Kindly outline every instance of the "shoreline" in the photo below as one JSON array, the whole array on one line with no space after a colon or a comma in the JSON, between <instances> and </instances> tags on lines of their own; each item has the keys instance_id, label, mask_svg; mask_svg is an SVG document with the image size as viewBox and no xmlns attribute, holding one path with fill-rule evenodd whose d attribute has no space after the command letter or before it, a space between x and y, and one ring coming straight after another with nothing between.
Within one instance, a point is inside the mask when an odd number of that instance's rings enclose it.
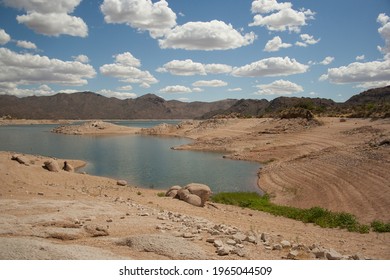
<instances>
[{"instance_id":1,"label":"shoreline","mask_svg":"<svg viewBox=\"0 0 390 280\"><path fill-rule=\"evenodd\" d=\"M294 245L297 249L297 259L316 259L310 248L332 249L340 253L342 258L351 258L390 259L389 246L390 233L375 233L361 234L338 229L321 228L312 224L308 224L258 211L215 203L207 203L205 207L196 207L179 200L160 196L161 190L138 188L130 185L122 187L114 179L66 171L50 172L42 168L42 163L49 158L25 153L29 166L11 160L12 152L0 152L0 204L2 208L0 215L0 258L5 259L181 259L218 259L222 260L245 259L285 259ZM224 240L238 232L253 238L253 242L242 242L244 250L238 254L218 255L213 244L206 241L211 238ZM293 245L276 250L271 248L283 241L287 241ZM131 239L135 247L120 245ZM81 246L77 251L73 251L74 246ZM148 250L142 249L146 241ZM216 235L215 230L222 230Z\"/></svg>"}]
</instances>

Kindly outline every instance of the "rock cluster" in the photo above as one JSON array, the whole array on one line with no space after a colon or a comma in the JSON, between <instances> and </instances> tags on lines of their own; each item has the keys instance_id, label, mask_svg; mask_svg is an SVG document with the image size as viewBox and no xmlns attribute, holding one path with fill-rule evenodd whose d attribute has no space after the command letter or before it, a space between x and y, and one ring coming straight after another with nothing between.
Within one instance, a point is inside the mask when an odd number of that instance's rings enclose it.
<instances>
[{"instance_id":1,"label":"rock cluster","mask_svg":"<svg viewBox=\"0 0 390 280\"><path fill-rule=\"evenodd\" d=\"M191 183L182 188L183 187L177 186L173 186L167 191L165 195L169 197L176 198L177 198L186 202L192 205L200 207L203 207L208 200L211 194L211 190L207 185L196 183Z\"/></svg>"}]
</instances>

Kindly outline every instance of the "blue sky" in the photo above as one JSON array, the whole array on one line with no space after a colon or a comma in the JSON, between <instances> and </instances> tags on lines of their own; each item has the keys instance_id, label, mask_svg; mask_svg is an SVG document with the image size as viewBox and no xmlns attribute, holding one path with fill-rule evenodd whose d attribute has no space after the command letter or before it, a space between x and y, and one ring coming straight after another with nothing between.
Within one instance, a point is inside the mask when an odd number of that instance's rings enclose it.
<instances>
[{"instance_id":1,"label":"blue sky","mask_svg":"<svg viewBox=\"0 0 390 280\"><path fill-rule=\"evenodd\" d=\"M390 0L302 0L290 1L268 0L159 0L0 0L0 94L10 94L18 96L43 95L52 95L58 92L93 91L109 97L134 98L149 93L157 94L167 100L198 101L212 101L230 98L273 99L280 96L301 96L330 98L336 101L344 101L353 95L370 88L390 85Z\"/></svg>"}]
</instances>

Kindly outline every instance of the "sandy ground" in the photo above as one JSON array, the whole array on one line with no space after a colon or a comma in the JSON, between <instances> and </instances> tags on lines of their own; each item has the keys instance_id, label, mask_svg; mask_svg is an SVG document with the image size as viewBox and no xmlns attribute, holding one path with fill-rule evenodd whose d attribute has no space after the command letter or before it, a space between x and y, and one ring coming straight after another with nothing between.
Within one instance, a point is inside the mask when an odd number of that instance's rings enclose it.
<instances>
[{"instance_id":1,"label":"sandy ground","mask_svg":"<svg viewBox=\"0 0 390 280\"><path fill-rule=\"evenodd\" d=\"M390 119L384 119L373 121L366 119L350 119L340 122L340 118L321 118L319 122L296 119L232 119L210 120L203 122L191 121L176 128L170 127L143 131L144 133L176 135L190 137L194 142L176 149L206 150L223 152L229 158L256 161L266 163L260 171L258 183L259 187L271 195L272 199L275 203L305 208L319 206L332 210L353 213L363 222L370 222L376 219L390 221Z\"/></svg>"},{"instance_id":2,"label":"sandy ground","mask_svg":"<svg viewBox=\"0 0 390 280\"><path fill-rule=\"evenodd\" d=\"M209 203L204 208L192 206L182 201L160 196L161 190L149 190L117 185L118 178L113 179L63 171L51 172L41 167L47 158L36 155L24 155L29 165L20 164L11 159L13 153L0 151L0 259L271 259L281 259L289 257L291 250L295 250L294 259L315 259L312 248L317 247L336 250L345 258L359 257L390 260L390 233L372 233L366 234L352 233L338 229L324 229L317 226L238 207ZM192 121L176 126L162 126L157 129L141 132L185 136L195 140L193 144L179 148L221 151L228 157L268 162L260 171L259 185L272 195L275 202L305 207L315 205L354 213L363 221L379 218L389 221L389 215L389 146L382 141L389 137L390 120L348 120L342 123L337 119L323 119L324 125L286 120L255 119L251 120ZM237 252L225 255L216 253L215 240L221 240L225 244L239 243L234 247ZM80 161L67 159L75 167L85 164ZM288 242L291 246L276 246ZM245 241L240 238L238 234L245 235ZM64 160L58 160L61 166Z\"/></svg>"}]
</instances>

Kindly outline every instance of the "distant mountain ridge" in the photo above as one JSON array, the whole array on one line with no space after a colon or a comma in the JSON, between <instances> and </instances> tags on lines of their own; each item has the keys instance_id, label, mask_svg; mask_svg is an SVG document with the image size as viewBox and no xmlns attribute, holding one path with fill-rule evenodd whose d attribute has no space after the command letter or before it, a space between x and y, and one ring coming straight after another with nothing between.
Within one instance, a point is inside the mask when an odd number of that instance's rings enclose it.
<instances>
[{"instance_id":1,"label":"distant mountain ridge","mask_svg":"<svg viewBox=\"0 0 390 280\"><path fill-rule=\"evenodd\" d=\"M390 86L365 91L352 97L344 103L337 103L330 99L300 97L279 97L270 101L263 99L229 99L212 102L183 102L175 100L167 101L155 94L147 94L137 98L121 100L113 97L109 98L92 92L79 92L70 94L60 93L50 96L33 96L20 98L9 95L0 95L0 116L9 116L13 118L40 119L183 119L208 118L233 115L240 117L250 117L273 116L282 110L294 107L299 107L307 109L318 115L339 115L344 114L355 117L390 117Z\"/></svg>"}]
</instances>

